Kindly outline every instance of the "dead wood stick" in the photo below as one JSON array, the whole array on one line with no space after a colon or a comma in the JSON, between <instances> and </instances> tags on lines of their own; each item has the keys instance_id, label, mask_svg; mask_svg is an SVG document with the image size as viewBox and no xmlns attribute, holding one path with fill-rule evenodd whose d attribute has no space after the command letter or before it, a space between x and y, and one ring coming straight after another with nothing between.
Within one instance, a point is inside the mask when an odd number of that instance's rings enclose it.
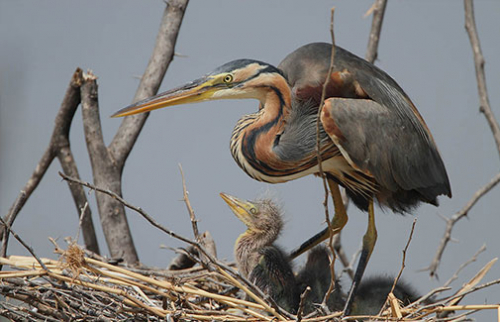
<instances>
[{"instance_id":1,"label":"dead wood stick","mask_svg":"<svg viewBox=\"0 0 500 322\"><path fill-rule=\"evenodd\" d=\"M481 48L476 26L474 14L473 0L464 0L465 16L465 28L467 31L473 52L478 90L480 105L480 110L484 115L491 129L499 154L500 152L500 127L492 111L489 100L486 84L484 65L485 65L485 60Z\"/></svg>"},{"instance_id":2,"label":"dead wood stick","mask_svg":"<svg viewBox=\"0 0 500 322\"><path fill-rule=\"evenodd\" d=\"M409 237L407 242L402 252L403 253L401 267L399 272L394 281L390 291L387 298L378 315L380 316L384 312L388 302L389 304L391 300L391 295L394 296L393 294L394 290L395 289L398 282L399 281L405 267L406 255L406 253L411 242L417 220L415 219L414 218L412 225Z\"/></svg>"},{"instance_id":3,"label":"dead wood stick","mask_svg":"<svg viewBox=\"0 0 500 322\"><path fill-rule=\"evenodd\" d=\"M99 113L98 94L96 79L95 75L90 72L83 76L83 83L81 87L81 99L84 133L87 147L90 158L93 176L95 184L105 189L113 190L121 196L121 169L116 166L113 159L104 142ZM110 253L113 258L122 258L128 263L135 263L139 261L138 255L133 240L126 216L124 205L112 198L103 194L98 194L96 196L102 227Z\"/></svg>"},{"instance_id":4,"label":"dead wood stick","mask_svg":"<svg viewBox=\"0 0 500 322\"><path fill-rule=\"evenodd\" d=\"M447 219L447 223L444 235L440 242L440 244L432 261L430 265L426 270L429 270L431 276L436 276L438 268L445 248L448 243L451 239L451 234L454 227L455 223L467 215L470 210L479 200L483 196L489 191L496 185L500 182L500 173L498 173L490 182L475 192L475 193L469 201L461 210L454 214L451 218Z\"/></svg>"},{"instance_id":5,"label":"dead wood stick","mask_svg":"<svg viewBox=\"0 0 500 322\"><path fill-rule=\"evenodd\" d=\"M133 102L155 95L158 91L165 74L174 55L174 51L177 38L186 8L188 4L189 0L169 0L165 9L152 55L136 92ZM122 169L128 156L134 145L144 125L149 113L146 113L138 115L125 117L113 139L109 146L109 150L115 161L117 168Z\"/></svg>"},{"instance_id":6,"label":"dead wood stick","mask_svg":"<svg viewBox=\"0 0 500 322\"><path fill-rule=\"evenodd\" d=\"M371 26L365 59L371 63L374 63L378 55L378 49L382 25L387 4L387 0L376 0L366 15L373 14L372 24ZM353 279L354 275L352 267L349 262L341 244L341 235L339 231L334 240L334 245L337 255L339 255L342 263L349 276ZM347 211L349 199L344 190L342 190L342 194L344 205Z\"/></svg>"},{"instance_id":7,"label":"dead wood stick","mask_svg":"<svg viewBox=\"0 0 500 322\"><path fill-rule=\"evenodd\" d=\"M378 47L382 25L386 7L387 0L376 0L372 7L373 11L372 10L373 16L372 23L367 50L365 57L366 60L371 63L374 63L377 58L378 54Z\"/></svg>"},{"instance_id":8,"label":"dead wood stick","mask_svg":"<svg viewBox=\"0 0 500 322\"><path fill-rule=\"evenodd\" d=\"M193 232L195 239L195 240L200 241L199 238L199 232L197 224L196 216L195 216L193 208L191 206L188 196L188 194L186 186L185 178L183 170L181 164L179 164L179 167L182 179L183 193L183 201L185 202L188 212L189 213L192 226Z\"/></svg>"},{"instance_id":9,"label":"dead wood stick","mask_svg":"<svg viewBox=\"0 0 500 322\"><path fill-rule=\"evenodd\" d=\"M8 242L10 234L8 232L8 228L6 227L11 227L14 219L17 215L20 210L26 199L26 193L25 191L21 191L12 208L12 213L7 217L11 220L7 221L6 220L7 225L4 225L4 230L1 250L0 252L0 256L2 257L6 257L8 245ZM1 264L0 267L0 271L2 267L2 265Z\"/></svg>"},{"instance_id":10,"label":"dead wood stick","mask_svg":"<svg viewBox=\"0 0 500 322\"><path fill-rule=\"evenodd\" d=\"M465 27L467 31L473 52L478 90L480 102L480 110L485 116L489 124L499 153L500 153L500 129L498 123L495 118L490 106L486 85L484 66L485 62L480 45L479 38L476 27L473 4L472 0L464 0L465 20ZM456 222L467 215L470 209L475 205L478 200L500 182L500 173L498 173L490 182L475 192L473 196L465 206L457 213L448 219L445 231L432 262L428 268L431 276L435 276L442 257L443 252L451 238L451 232Z\"/></svg>"},{"instance_id":11,"label":"dead wood stick","mask_svg":"<svg viewBox=\"0 0 500 322\"><path fill-rule=\"evenodd\" d=\"M19 203L15 202L4 219L12 226L19 212L31 195L41 181L45 173L56 156L59 160L63 171L68 175L78 178L79 176L76 164L71 151L69 141L69 134L72 121L77 108L80 103L80 88L82 80L82 71L78 67L73 74L57 115L55 119L54 129L48 146L27 183L22 190L25 192L25 198ZM83 236L85 247L95 253L99 253L99 249L90 209L87 209L83 218L82 225ZM86 196L81 186L69 186L77 209L78 216L80 217L81 210L87 202ZM0 229L0 237L3 236L4 230ZM16 212L13 211L16 204L19 210Z\"/></svg>"},{"instance_id":12,"label":"dead wood stick","mask_svg":"<svg viewBox=\"0 0 500 322\"><path fill-rule=\"evenodd\" d=\"M35 253L32 247L25 243L23 239L12 230L10 225L6 222L5 222L3 218L0 217L0 221L15 238L23 245L37 261L40 265L45 271L50 272L49 270L41 260Z\"/></svg>"},{"instance_id":13,"label":"dead wood stick","mask_svg":"<svg viewBox=\"0 0 500 322\"><path fill-rule=\"evenodd\" d=\"M479 254L480 254L486 250L486 246L484 243L481 248L473 255L473 257L468 260L460 265L460 266L455 273L443 286L444 287L448 287L453 281L457 279L461 271L470 264L476 261Z\"/></svg>"},{"instance_id":14,"label":"dead wood stick","mask_svg":"<svg viewBox=\"0 0 500 322\"><path fill-rule=\"evenodd\" d=\"M238 274L227 265L217 260L213 255L197 242L193 241L174 232L160 224L142 209L131 204L126 201L119 195L109 190L101 188L79 179L69 177L59 171L59 174L64 180L82 185L98 192L100 192L112 197L121 203L126 207L135 211L139 214L155 227L169 235L184 242L197 248L201 254L202 254L213 264L218 267L220 271L224 272L233 278L242 282L252 292L262 298L266 298L262 291L256 287L247 279Z\"/></svg>"}]
</instances>

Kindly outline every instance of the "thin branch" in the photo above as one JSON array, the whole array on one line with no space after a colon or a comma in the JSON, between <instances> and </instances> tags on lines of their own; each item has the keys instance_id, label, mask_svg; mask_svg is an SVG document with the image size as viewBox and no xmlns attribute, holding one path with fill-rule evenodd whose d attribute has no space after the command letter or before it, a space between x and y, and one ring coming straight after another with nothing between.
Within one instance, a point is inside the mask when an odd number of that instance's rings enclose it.
<instances>
[{"instance_id":1,"label":"thin branch","mask_svg":"<svg viewBox=\"0 0 500 322\"><path fill-rule=\"evenodd\" d=\"M31 247L25 243L23 239L12 230L10 225L2 218L0 217L1 222L7 229L30 253L37 261L40 265L45 271L50 272L43 262L41 260L35 253L32 247Z\"/></svg>"},{"instance_id":2,"label":"thin branch","mask_svg":"<svg viewBox=\"0 0 500 322\"><path fill-rule=\"evenodd\" d=\"M299 307L297 313L297 317L296 321L299 322L302 320L302 317L305 306L306 300L308 295L311 291L311 287L309 286L308 285L302 294L301 294L300 298Z\"/></svg>"},{"instance_id":3,"label":"thin branch","mask_svg":"<svg viewBox=\"0 0 500 322\"><path fill-rule=\"evenodd\" d=\"M352 281L354 277L354 272L350 262L346 254L341 242L341 238L342 232L339 232L334 236L333 241L333 245L336 253L341 262L344 267L344 272L345 270L351 279Z\"/></svg>"},{"instance_id":4,"label":"thin branch","mask_svg":"<svg viewBox=\"0 0 500 322\"><path fill-rule=\"evenodd\" d=\"M188 194L186 186L185 178L183 170L181 164L179 164L179 167L182 179L183 193L183 200L185 203L189 214L195 239L195 240L199 241L199 232L197 224L196 216L195 216L193 208L191 206L188 196Z\"/></svg>"},{"instance_id":5,"label":"thin branch","mask_svg":"<svg viewBox=\"0 0 500 322\"><path fill-rule=\"evenodd\" d=\"M334 17L335 7L331 7L330 29L330 33L332 44L329 67L325 81L323 85L321 97L316 122L316 149L318 161L319 174L322 179L325 195L323 203L325 211L325 218L330 232L330 236L328 246L333 257L330 263L330 267L331 279L329 287L323 299L323 303L326 303L331 294L334 290L335 286L335 272L334 268L335 260L335 251L333 245L333 230L332 223L330 222L328 206L328 197L329 193L328 189L327 180L322 167L322 160L320 146L320 119L326 97L326 90L331 78L330 76L333 71L335 55L335 46L334 23Z\"/></svg>"},{"instance_id":6,"label":"thin branch","mask_svg":"<svg viewBox=\"0 0 500 322\"><path fill-rule=\"evenodd\" d=\"M75 113L80 102L80 87L82 83L82 70L78 67L73 74L54 122L54 127L49 144L30 178L22 190L27 195L18 206L20 211L42 179L55 157L58 158L64 173L73 177L79 177L77 167L70 148L69 139L69 134L72 121ZM86 248L96 253L100 253L94 227L92 220L90 209L87 209L85 218L82 224L83 236ZM80 211L87 201L85 194L81 186L70 187L70 190L74 200L78 215L80 218ZM16 201L11 208L5 219L12 227L19 211L14 215L13 209L17 201ZM3 230L0 230L0 238L3 234Z\"/></svg>"},{"instance_id":7,"label":"thin branch","mask_svg":"<svg viewBox=\"0 0 500 322\"><path fill-rule=\"evenodd\" d=\"M465 28L467 31L473 52L478 90L480 102L480 110L484 115L491 129L499 153L500 155L500 127L491 109L486 85L486 81L484 68L485 62L480 45L479 38L476 27L473 4L472 0L464 0L465 16Z\"/></svg>"},{"instance_id":8,"label":"thin branch","mask_svg":"<svg viewBox=\"0 0 500 322\"><path fill-rule=\"evenodd\" d=\"M164 12L153 52L135 95L133 102L155 95L158 91L165 74L174 55L176 42L185 11L188 4L189 0L169 0ZM145 123L149 113L125 117L118 130L109 146L109 150L115 161L117 168L122 171L126 160L136 141Z\"/></svg>"},{"instance_id":9,"label":"thin branch","mask_svg":"<svg viewBox=\"0 0 500 322\"><path fill-rule=\"evenodd\" d=\"M88 201L84 206L81 211L77 233L75 239L76 243L78 241L80 232L82 228L82 223L85 217L87 210L89 206Z\"/></svg>"},{"instance_id":10,"label":"thin branch","mask_svg":"<svg viewBox=\"0 0 500 322\"><path fill-rule=\"evenodd\" d=\"M435 255L430 265L426 270L429 270L431 276L435 276L443 254L445 248L448 243L451 239L452 230L456 222L466 216L470 210L479 200L482 197L487 193L495 186L500 182L500 173L498 173L490 182L477 191L465 206L459 211L450 218L447 221L445 232Z\"/></svg>"},{"instance_id":11,"label":"thin branch","mask_svg":"<svg viewBox=\"0 0 500 322\"><path fill-rule=\"evenodd\" d=\"M378 49L382 25L386 7L387 0L376 0L364 16L366 17L371 14L373 14L373 18L367 47L367 51L364 58L371 63L374 63L378 55ZM340 233L335 236L334 243L334 247L337 253L340 257L342 264L352 280L354 276L352 265L350 265L346 255L343 251L340 240ZM342 190L342 197L345 209L347 211L349 199L343 188Z\"/></svg>"},{"instance_id":12,"label":"thin branch","mask_svg":"<svg viewBox=\"0 0 500 322\"><path fill-rule=\"evenodd\" d=\"M325 213L326 221L330 230L332 229L329 217L328 202L328 195L329 195L326 176L325 176L322 165L322 161L320 141L320 132L321 114L326 97L326 90L330 80L330 76L333 70L335 51L335 41L333 28L334 24L333 20L335 7L331 7L330 31L332 43L332 47L330 59L330 63L329 67L325 81L323 85L321 98L318 110L316 122L316 151L318 162L318 168L320 177L322 178L325 195L323 205L325 209Z\"/></svg>"},{"instance_id":13,"label":"thin branch","mask_svg":"<svg viewBox=\"0 0 500 322\"><path fill-rule=\"evenodd\" d=\"M367 51L365 55L365 59L371 63L374 63L377 58L378 54L378 47L382 25L386 7L387 0L376 0L372 7L373 9L373 17L371 29L369 37L369 43L368 41Z\"/></svg>"},{"instance_id":14,"label":"thin branch","mask_svg":"<svg viewBox=\"0 0 500 322\"><path fill-rule=\"evenodd\" d=\"M474 254L472 258L469 259L469 260L462 264L460 266L455 273L443 286L444 287L448 287L453 281L457 279L460 272L466 267L470 264L476 261L478 256L479 255L486 250L486 246L484 243L481 248Z\"/></svg>"},{"instance_id":15,"label":"thin branch","mask_svg":"<svg viewBox=\"0 0 500 322\"><path fill-rule=\"evenodd\" d=\"M124 200L121 196L109 190L101 188L84 181L66 176L66 175L60 172L58 173L64 180L84 186L96 191L103 193L113 198L128 208L133 210L138 213L152 225L167 234L197 248L199 252L208 258L209 261L216 266L223 275L229 278L238 280L244 283L244 284L248 289L249 295L256 300L256 295L260 296L258 303L262 303L261 298L266 298L262 291L253 285L250 281L234 271L227 265L219 261L208 251L201 245L197 242L191 240L176 233L161 225L153 218L140 208L133 205ZM268 298L269 302L274 302L273 300ZM278 307L277 305L273 305L274 307Z\"/></svg>"},{"instance_id":16,"label":"thin branch","mask_svg":"<svg viewBox=\"0 0 500 322\"><path fill-rule=\"evenodd\" d=\"M411 242L417 220L415 219L414 218L412 225L409 237L407 242L402 252L403 252L401 267L399 272L394 281L386 301L387 304L390 300L391 293L393 296L393 293L405 267L406 255L406 253ZM380 316L385 309L385 304L384 304L379 313Z\"/></svg>"},{"instance_id":17,"label":"thin branch","mask_svg":"<svg viewBox=\"0 0 500 322\"><path fill-rule=\"evenodd\" d=\"M409 237L406 245L402 252L403 252L401 267L399 272L394 282L390 292L391 293L393 292L400 278L405 267L406 253L411 242L415 227L417 219L415 218L413 221Z\"/></svg>"},{"instance_id":18,"label":"thin branch","mask_svg":"<svg viewBox=\"0 0 500 322\"><path fill-rule=\"evenodd\" d=\"M17 215L21 209L27 198L26 192L25 191L21 191L12 208L7 217L9 220L7 221L7 225L4 225L3 230L3 236L1 252L0 256L2 257L6 257L8 245L9 235L7 227L11 227L14 220ZM2 266L0 264L0 270Z\"/></svg>"}]
</instances>

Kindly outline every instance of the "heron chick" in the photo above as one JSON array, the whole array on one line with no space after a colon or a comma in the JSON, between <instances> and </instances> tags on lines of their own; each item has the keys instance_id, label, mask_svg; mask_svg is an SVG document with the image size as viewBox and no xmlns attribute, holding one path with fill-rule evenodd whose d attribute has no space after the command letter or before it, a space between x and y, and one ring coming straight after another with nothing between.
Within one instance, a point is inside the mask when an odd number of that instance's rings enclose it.
<instances>
[{"instance_id":1,"label":"heron chick","mask_svg":"<svg viewBox=\"0 0 500 322\"><path fill-rule=\"evenodd\" d=\"M278 305L289 312L294 313L298 307L299 295L296 281L291 265L289 256L278 247L274 245L282 229L283 225L281 210L277 204L269 199L265 199L254 201L247 201L221 192L221 197L225 200L235 215L247 226L247 230L239 236L235 244L234 252L238 269L241 275L247 278L266 294L272 298Z\"/></svg>"}]
</instances>

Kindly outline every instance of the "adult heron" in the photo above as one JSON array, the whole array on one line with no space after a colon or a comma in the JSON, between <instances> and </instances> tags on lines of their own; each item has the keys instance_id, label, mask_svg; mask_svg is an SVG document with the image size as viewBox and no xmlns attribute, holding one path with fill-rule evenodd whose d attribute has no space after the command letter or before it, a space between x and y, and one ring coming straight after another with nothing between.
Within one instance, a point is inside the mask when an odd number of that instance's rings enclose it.
<instances>
[{"instance_id":1,"label":"adult heron","mask_svg":"<svg viewBox=\"0 0 500 322\"><path fill-rule=\"evenodd\" d=\"M332 231L325 230L313 245L341 230L347 222L347 216L337 184L343 185L354 204L368 213L368 227L363 239L363 247L346 308L348 314L352 297L363 274L377 238L373 202L399 213L408 212L421 202L437 205L437 195L451 196L451 189L445 167L429 129L409 97L391 77L379 68L336 45L333 71L328 76L332 46L326 43L312 43L301 47L290 54L276 67L258 60L240 59L224 64L210 73L185 85L133 104L115 113L114 117L131 115L169 106L218 99L256 99L260 102L258 111L244 116L238 121L232 133L230 145L231 153L240 167L254 179L271 183L283 182L318 173L317 140L316 121L324 83L327 78L326 97L320 116L319 152L321 156L323 170L327 177L334 204L335 214L332 220ZM307 250L301 248L293 257Z\"/></svg>"}]
</instances>

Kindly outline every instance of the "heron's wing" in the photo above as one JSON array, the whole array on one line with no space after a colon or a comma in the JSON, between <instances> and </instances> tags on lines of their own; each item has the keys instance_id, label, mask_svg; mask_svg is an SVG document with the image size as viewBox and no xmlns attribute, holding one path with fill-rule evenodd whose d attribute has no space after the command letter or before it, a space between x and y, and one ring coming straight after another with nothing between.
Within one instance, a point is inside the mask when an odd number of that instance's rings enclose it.
<instances>
[{"instance_id":1,"label":"heron's wing","mask_svg":"<svg viewBox=\"0 0 500 322\"><path fill-rule=\"evenodd\" d=\"M356 166L372 173L380 184L392 191L400 189L409 190L415 189L422 194L425 199L432 201L438 195L443 194L451 196L451 189L445 168L429 129L411 101L398 84L386 73L374 65L336 45L333 70L330 76L325 95L340 103L331 105L330 117L337 125L345 140L338 145L343 151L344 156ZM287 56L278 66L286 77L292 89L294 101L313 100L318 105L330 64L332 44L322 43L312 43L299 48ZM328 133L333 140L332 133Z\"/></svg>"},{"instance_id":2,"label":"heron's wing","mask_svg":"<svg viewBox=\"0 0 500 322\"><path fill-rule=\"evenodd\" d=\"M400 190L416 190L423 196L426 201L432 202L438 194L449 194L448 180L444 166L434 144L413 129L408 120L393 111L388 107L373 100L363 99L330 98L325 102L321 119L324 128L341 151L343 155L354 168L372 175L381 186L393 192Z\"/></svg>"}]
</instances>

